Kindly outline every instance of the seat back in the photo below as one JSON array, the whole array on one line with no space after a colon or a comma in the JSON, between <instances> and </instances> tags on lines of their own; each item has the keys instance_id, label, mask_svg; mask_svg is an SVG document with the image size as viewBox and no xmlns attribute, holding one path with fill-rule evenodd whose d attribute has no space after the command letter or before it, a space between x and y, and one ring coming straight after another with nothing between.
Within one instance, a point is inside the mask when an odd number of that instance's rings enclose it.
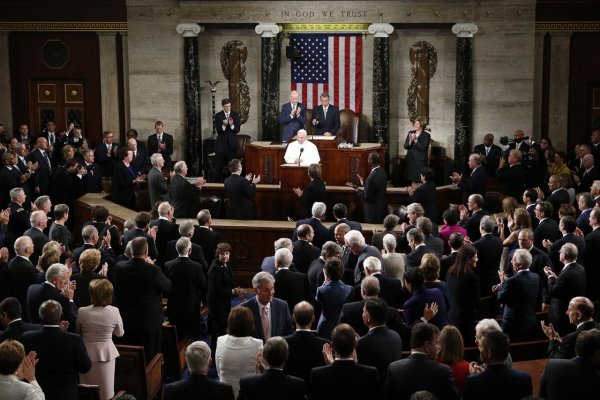
<instances>
[{"instance_id":1,"label":"seat back","mask_svg":"<svg viewBox=\"0 0 600 400\"><path fill-rule=\"evenodd\" d=\"M345 141L348 143L358 143L358 134L359 116L353 111L349 109L345 109L340 111L340 127L337 133L337 140L340 142Z\"/></svg>"},{"instance_id":2,"label":"seat back","mask_svg":"<svg viewBox=\"0 0 600 400\"><path fill-rule=\"evenodd\" d=\"M149 193L148 189L137 189L134 191L135 197L135 204L136 210L141 211L149 211L152 209L152 205L150 203Z\"/></svg>"},{"instance_id":3,"label":"seat back","mask_svg":"<svg viewBox=\"0 0 600 400\"><path fill-rule=\"evenodd\" d=\"M189 337L180 341L178 337L176 325L166 324L162 326L162 343L161 350L164 355L165 371L165 377L175 380L179 380L186 366L185 357L185 351L190 342Z\"/></svg>"},{"instance_id":4,"label":"seat back","mask_svg":"<svg viewBox=\"0 0 600 400\"><path fill-rule=\"evenodd\" d=\"M99 386L97 385L78 384L78 392L79 400L100 400Z\"/></svg>"},{"instance_id":5,"label":"seat back","mask_svg":"<svg viewBox=\"0 0 600 400\"><path fill-rule=\"evenodd\" d=\"M115 375L115 390L123 390L133 395L139 400L147 399L148 400L154 399L162 390L163 376L163 354L159 353L146 365L144 352L144 348L140 346L116 345L120 355L116 360Z\"/></svg>"}]
</instances>

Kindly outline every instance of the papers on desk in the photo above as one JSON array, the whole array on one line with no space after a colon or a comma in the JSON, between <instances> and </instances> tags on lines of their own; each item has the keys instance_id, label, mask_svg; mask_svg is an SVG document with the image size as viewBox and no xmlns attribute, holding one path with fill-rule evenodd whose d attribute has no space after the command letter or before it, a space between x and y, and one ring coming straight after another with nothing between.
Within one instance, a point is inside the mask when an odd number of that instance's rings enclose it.
<instances>
[{"instance_id":1,"label":"papers on desk","mask_svg":"<svg viewBox=\"0 0 600 400\"><path fill-rule=\"evenodd\" d=\"M308 138L310 138L311 141L315 141L319 140L330 141L335 139L337 137L335 136L316 135L309 135Z\"/></svg>"}]
</instances>

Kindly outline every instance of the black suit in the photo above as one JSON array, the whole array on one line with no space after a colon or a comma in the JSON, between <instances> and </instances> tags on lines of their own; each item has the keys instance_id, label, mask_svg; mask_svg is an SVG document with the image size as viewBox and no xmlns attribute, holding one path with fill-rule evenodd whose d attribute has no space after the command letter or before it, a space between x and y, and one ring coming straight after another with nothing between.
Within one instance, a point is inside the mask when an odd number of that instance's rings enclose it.
<instances>
[{"instance_id":1,"label":"black suit","mask_svg":"<svg viewBox=\"0 0 600 400\"><path fill-rule=\"evenodd\" d=\"M61 203L66 204L73 210L75 200L82 196L84 192L83 187L83 180L75 173L71 173L66 170L65 167L61 166L55 172L52 179L52 200L59 204ZM119 183L113 183L113 188ZM129 195L133 196L133 190ZM118 192L120 190L114 189Z\"/></svg>"},{"instance_id":2,"label":"black suit","mask_svg":"<svg viewBox=\"0 0 600 400\"><path fill-rule=\"evenodd\" d=\"M62 306L62 313L61 320L66 320L69 324L69 332L75 332L76 314L76 308L75 303L62 294L57 288L48 282L32 285L28 288L27 295L27 305L31 322L36 323L40 323L39 313L39 309L42 303L48 300L55 300Z\"/></svg>"},{"instance_id":3,"label":"black suit","mask_svg":"<svg viewBox=\"0 0 600 400\"><path fill-rule=\"evenodd\" d=\"M136 186L133 181L137 178L137 171L131 171L132 166L131 163L129 168L122 162L117 162L114 168L111 190L112 196L112 200L117 203L131 209L135 209L135 192Z\"/></svg>"},{"instance_id":4,"label":"black suit","mask_svg":"<svg viewBox=\"0 0 600 400\"><path fill-rule=\"evenodd\" d=\"M201 246L195 243L191 243L191 252L189 255L189 259L200 264L205 272L208 272L209 265L206 260L204 254L203 250ZM167 245L166 257L166 261L174 260L179 256L177 252L176 245L177 240L171 240Z\"/></svg>"},{"instance_id":5,"label":"black suit","mask_svg":"<svg viewBox=\"0 0 600 400\"><path fill-rule=\"evenodd\" d=\"M553 270L557 273L561 271L564 265L560 261L559 252L561 248L564 244L570 243L576 246L578 251L577 262L582 264L584 259L585 243L585 239L572 233L568 233L563 235L560 239L556 240L553 244L548 250L548 254L551 260Z\"/></svg>"},{"instance_id":6,"label":"black suit","mask_svg":"<svg viewBox=\"0 0 600 400\"><path fill-rule=\"evenodd\" d=\"M209 266L215 258L215 251L218 243L223 242L223 236L221 233L214 231L208 227L196 226L194 233L192 237L192 242L198 244L202 247L204 254L206 260Z\"/></svg>"},{"instance_id":7,"label":"black suit","mask_svg":"<svg viewBox=\"0 0 600 400\"><path fill-rule=\"evenodd\" d=\"M23 236L27 236L31 238L33 242L34 246L34 253L30 256L30 260L33 264L37 266L38 260L42 253L44 245L50 241L48 237L44 234L42 230L33 227L26 230L23 234Z\"/></svg>"},{"instance_id":8,"label":"black suit","mask_svg":"<svg viewBox=\"0 0 600 400\"><path fill-rule=\"evenodd\" d=\"M195 218L200 208L200 203L198 197L201 193L201 188L187 181L186 178L176 173L171 179L170 186L169 186L171 202L174 208L174 218Z\"/></svg>"},{"instance_id":9,"label":"black suit","mask_svg":"<svg viewBox=\"0 0 600 400\"><path fill-rule=\"evenodd\" d=\"M502 240L492 234L486 234L472 244L477 250L478 261L475 270L475 272L479 278L480 288L480 295L485 296L490 295L492 285L498 283L498 274L497 272L500 264L503 248L503 244Z\"/></svg>"},{"instance_id":10,"label":"black suit","mask_svg":"<svg viewBox=\"0 0 600 400\"><path fill-rule=\"evenodd\" d=\"M600 179L600 172L597 167L593 166L589 171L585 171L584 169L580 170L578 174L580 181L578 185L576 185L576 190L578 193L585 192L589 192L594 180Z\"/></svg>"},{"instance_id":11,"label":"black suit","mask_svg":"<svg viewBox=\"0 0 600 400\"><path fill-rule=\"evenodd\" d=\"M358 362L361 364L375 367L378 371L380 383L383 389L386 380L388 368L391 363L402 358L402 340L399 334L384 325L370 329L366 335L360 338L356 349Z\"/></svg>"},{"instance_id":12,"label":"black suit","mask_svg":"<svg viewBox=\"0 0 600 400\"><path fill-rule=\"evenodd\" d=\"M552 278L548 278L549 294L551 298L549 316L550 320L559 334L564 335L569 332L573 331L573 326L569 322L566 312L569 303L572 298L585 295L586 281L585 271L582 265L576 263L572 263L565 266L556 279Z\"/></svg>"},{"instance_id":13,"label":"black suit","mask_svg":"<svg viewBox=\"0 0 600 400\"><path fill-rule=\"evenodd\" d=\"M137 238L142 237L146 239L148 246L148 256L153 260L158 259L158 252L156 244L154 239L147 232L142 229L134 228L135 229L130 229L125 232L123 236L123 241L126 246L131 240Z\"/></svg>"},{"instance_id":14,"label":"black suit","mask_svg":"<svg viewBox=\"0 0 600 400\"><path fill-rule=\"evenodd\" d=\"M234 395L232 387L227 384L211 380L204 374L190 374L189 378L165 385L164 396L164 400L186 400L198 397L201 393L203 398L215 400L234 400Z\"/></svg>"},{"instance_id":15,"label":"black suit","mask_svg":"<svg viewBox=\"0 0 600 400\"><path fill-rule=\"evenodd\" d=\"M382 223L385 216L387 199L386 198L387 175L384 169L378 166L372 169L364 183L364 191L358 191L359 196L364 198L364 218L365 222L378 224Z\"/></svg>"},{"instance_id":16,"label":"black suit","mask_svg":"<svg viewBox=\"0 0 600 400\"><path fill-rule=\"evenodd\" d=\"M579 356L569 360L563 360L555 359L549 361L545 368L540 381L539 396L548 400L579 399L592 399L597 397L600 392L600 373L595 365Z\"/></svg>"},{"instance_id":17,"label":"black suit","mask_svg":"<svg viewBox=\"0 0 600 400\"><path fill-rule=\"evenodd\" d=\"M408 400L411 395L417 391L426 390L430 392L439 399L457 399L459 398L454 385L454 380L450 368L444 365L438 363L428 358L425 354L413 353L408 358L394 362L389 366L386 387L387 395L389 399L393 399Z\"/></svg>"},{"instance_id":18,"label":"black suit","mask_svg":"<svg viewBox=\"0 0 600 400\"><path fill-rule=\"evenodd\" d=\"M100 267L106 262L108 265L108 275L110 279L112 271L115 261L115 254L112 248L105 250L100 250L101 254ZM89 243L84 243L83 245L73 250L72 258L75 262L74 272L80 271L79 264L79 259L84 250L91 249L96 249L96 247ZM97 267L96 272L99 271Z\"/></svg>"},{"instance_id":19,"label":"black suit","mask_svg":"<svg viewBox=\"0 0 600 400\"><path fill-rule=\"evenodd\" d=\"M215 114L214 119L214 128L217 133L217 137L215 145L215 150L214 167L217 180L221 182L223 173L223 167L227 166L228 162L237 156L239 144L237 135L240 131L241 123L239 114L235 111L231 110L229 114L229 118L233 119L233 127L230 125L223 126L223 121L227 119L224 111Z\"/></svg>"},{"instance_id":20,"label":"black suit","mask_svg":"<svg viewBox=\"0 0 600 400\"><path fill-rule=\"evenodd\" d=\"M279 336L285 336L290 334L294 331L288 306L286 302L280 299L273 297L269 305L270 319L269 329L270 327L270 337ZM259 309L258 301L255 297L241 304L241 306L249 308L252 312L254 317L254 322L255 328L252 334L253 337L265 341Z\"/></svg>"},{"instance_id":21,"label":"black suit","mask_svg":"<svg viewBox=\"0 0 600 400\"><path fill-rule=\"evenodd\" d=\"M229 265L221 264L216 257L209 267L208 276L207 299L207 305L209 309L209 317L212 323L212 339L213 347L216 346L217 337L226 334L228 316L231 308L232 290L234 288L232 271Z\"/></svg>"},{"instance_id":22,"label":"black suit","mask_svg":"<svg viewBox=\"0 0 600 400\"><path fill-rule=\"evenodd\" d=\"M417 188L416 189L410 201L421 204L423 208L425 213L424 215L433 221L438 221L438 214L436 198L436 184L432 181L427 181Z\"/></svg>"},{"instance_id":23,"label":"black suit","mask_svg":"<svg viewBox=\"0 0 600 400\"><path fill-rule=\"evenodd\" d=\"M340 316L339 323L346 323L353 327L358 336L363 336L368 333L368 329L364 323L362 316L365 300L361 300L344 304ZM406 327L398 309L388 306L386 326L392 330L398 333L404 342L408 343L411 330Z\"/></svg>"},{"instance_id":24,"label":"black suit","mask_svg":"<svg viewBox=\"0 0 600 400\"><path fill-rule=\"evenodd\" d=\"M123 321L125 333L122 340L124 344L144 346L147 359L151 360L160 348L161 339L160 334L163 321L161 294L171 292L171 282L167 279L158 266L146 263L142 259L133 258L115 266L113 276L115 306L119 308Z\"/></svg>"},{"instance_id":25,"label":"black suit","mask_svg":"<svg viewBox=\"0 0 600 400\"><path fill-rule=\"evenodd\" d=\"M362 226L359 222L355 221L348 220L347 218L340 218L328 228L329 232L329 240L335 241L335 229L339 224L343 223L347 224L350 228L352 230L357 230L362 233Z\"/></svg>"},{"instance_id":26,"label":"black suit","mask_svg":"<svg viewBox=\"0 0 600 400\"><path fill-rule=\"evenodd\" d=\"M78 309L82 307L88 306L92 304L90 295L89 290L89 285L92 280L99 279L105 279L106 277L102 275L96 273L92 271L85 271L79 273L73 274L71 280L74 280L76 283L76 287L73 299Z\"/></svg>"},{"instance_id":27,"label":"black suit","mask_svg":"<svg viewBox=\"0 0 600 400\"><path fill-rule=\"evenodd\" d=\"M251 375L240 379L240 390L237 400L278 400L283 398L291 400L305 400L305 382L298 377L286 375L283 371L275 369L267 369L263 374L257 375Z\"/></svg>"},{"instance_id":28,"label":"black suit","mask_svg":"<svg viewBox=\"0 0 600 400\"><path fill-rule=\"evenodd\" d=\"M164 150L159 149L158 137L156 133L149 136L147 142L148 154L161 153L165 162L165 166L170 167L172 163L171 160L171 156L173 153L173 147L174 143L173 136L163 131L162 135L161 142L167 144Z\"/></svg>"},{"instance_id":29,"label":"black suit","mask_svg":"<svg viewBox=\"0 0 600 400\"><path fill-rule=\"evenodd\" d=\"M245 178L237 174L233 174L225 179L224 184L225 192L229 201L229 218L240 220L251 220L255 218L254 209L254 197L256 190L256 185L252 183Z\"/></svg>"},{"instance_id":30,"label":"black suit","mask_svg":"<svg viewBox=\"0 0 600 400\"><path fill-rule=\"evenodd\" d=\"M181 237L178 230L179 226L177 224L167 220L158 218L158 219L150 221L149 226L151 228L157 225L158 229L156 234L156 238L155 243L158 254L158 261L159 265L164 266L164 263L171 258L167 258L168 243L173 240L177 240Z\"/></svg>"},{"instance_id":31,"label":"black suit","mask_svg":"<svg viewBox=\"0 0 600 400\"><path fill-rule=\"evenodd\" d=\"M206 298L207 279L204 267L200 264L191 260L187 257L179 257L165 264L166 275L170 280L172 284L172 289L168 299L167 315L169 316L169 321L176 325L179 332L185 332L191 334L193 339L199 338L201 326L200 313L200 305L202 300Z\"/></svg>"},{"instance_id":32,"label":"black suit","mask_svg":"<svg viewBox=\"0 0 600 400\"><path fill-rule=\"evenodd\" d=\"M29 159L32 163L38 163L38 168L34 176L34 181L33 186L40 188L39 193L36 192L36 196L46 195L49 194L49 187L52 175L52 168L48 152L44 150L44 156L40 149L35 149L30 152Z\"/></svg>"},{"instance_id":33,"label":"black suit","mask_svg":"<svg viewBox=\"0 0 600 400\"><path fill-rule=\"evenodd\" d=\"M304 211L303 217L310 218L312 215L312 207L315 202L326 202L326 188L324 183L319 177L310 181L304 189L302 194L299 199Z\"/></svg>"},{"instance_id":34,"label":"black suit","mask_svg":"<svg viewBox=\"0 0 600 400\"><path fill-rule=\"evenodd\" d=\"M89 164L85 163L81 164L86 167L87 173L82 179L83 189L83 193L97 193L102 192L103 188L102 183L102 177L99 165L95 163Z\"/></svg>"},{"instance_id":35,"label":"black suit","mask_svg":"<svg viewBox=\"0 0 600 400\"><path fill-rule=\"evenodd\" d=\"M481 236L480 229L479 230L481 219L485 216L490 214L485 210L477 210L479 211L472 212L470 216L465 220L459 221L459 225L467 230L467 235L473 242L478 240Z\"/></svg>"},{"instance_id":36,"label":"black suit","mask_svg":"<svg viewBox=\"0 0 600 400\"><path fill-rule=\"evenodd\" d=\"M388 277L381 273L377 273L372 276L378 279L380 288L379 297L385 300L388 305L395 308L401 308L403 303L403 286L401 281L397 279ZM358 288L359 294L360 292L360 288ZM357 300L361 298L359 297Z\"/></svg>"},{"instance_id":37,"label":"black suit","mask_svg":"<svg viewBox=\"0 0 600 400\"><path fill-rule=\"evenodd\" d=\"M47 400L79 400L77 386L79 374L87 373L91 368L91 361L88 355L81 336L75 334L64 332L58 327L51 327L45 326L40 330L27 332L23 335L22 339L26 352L33 351L37 353L36 377L45 394Z\"/></svg>"},{"instance_id":38,"label":"black suit","mask_svg":"<svg viewBox=\"0 0 600 400\"><path fill-rule=\"evenodd\" d=\"M309 288L307 276L306 274L299 272L295 272L289 269L278 269L275 275L275 292L279 298L287 302L290 312L293 313L294 306L300 302L306 300L311 300L309 294Z\"/></svg>"},{"instance_id":39,"label":"black suit","mask_svg":"<svg viewBox=\"0 0 600 400\"><path fill-rule=\"evenodd\" d=\"M150 161L149 156L145 147L137 147L137 149L135 150L131 164L138 173L146 174L150 169L152 167Z\"/></svg>"},{"instance_id":40,"label":"black suit","mask_svg":"<svg viewBox=\"0 0 600 400\"><path fill-rule=\"evenodd\" d=\"M114 168L118 161L117 156L117 152L119 145L113 142L109 154L106 143L100 143L95 149L95 162L97 162L100 167L100 170L102 177L112 177L114 172Z\"/></svg>"},{"instance_id":41,"label":"black suit","mask_svg":"<svg viewBox=\"0 0 600 400\"><path fill-rule=\"evenodd\" d=\"M299 272L307 273L310 265L313 261L320 257L321 252L319 248L313 245L305 240L299 240L293 243L293 262Z\"/></svg>"},{"instance_id":42,"label":"black suit","mask_svg":"<svg viewBox=\"0 0 600 400\"><path fill-rule=\"evenodd\" d=\"M0 208L4 209L10 202L10 190L16 187L27 187L26 194L29 190L28 185L29 185L27 180L24 184L20 182L20 178L24 171L18 170L13 166L10 170L7 166L3 166L0 172Z\"/></svg>"},{"instance_id":43,"label":"black suit","mask_svg":"<svg viewBox=\"0 0 600 400\"><path fill-rule=\"evenodd\" d=\"M38 330L42 330L42 326L38 324L33 324L25 322L22 320L17 320L10 323L9 324L4 331L0 333L0 343L6 340L16 340L20 342L22 341L22 335L26 332Z\"/></svg>"},{"instance_id":44,"label":"black suit","mask_svg":"<svg viewBox=\"0 0 600 400\"><path fill-rule=\"evenodd\" d=\"M559 216L558 211L562 204L571 204L570 196L567 190L563 188L559 188L552 192L550 195L546 197L546 201L550 202L553 207L553 218L557 221Z\"/></svg>"},{"instance_id":45,"label":"black suit","mask_svg":"<svg viewBox=\"0 0 600 400\"><path fill-rule=\"evenodd\" d=\"M548 355L549 358L571 359L576 356L575 347L577 338L581 332L593 329L600 329L600 324L592 320L584 322L574 331L564 336L561 343L552 339L549 344Z\"/></svg>"},{"instance_id":46,"label":"black suit","mask_svg":"<svg viewBox=\"0 0 600 400\"><path fill-rule=\"evenodd\" d=\"M487 366L489 367L482 372L467 377L465 381L463 400L477 400L481 399L498 400L519 400L532 394L532 382L531 377L528 373L516 370L509 367L504 364L495 364Z\"/></svg>"},{"instance_id":47,"label":"black suit","mask_svg":"<svg viewBox=\"0 0 600 400\"><path fill-rule=\"evenodd\" d=\"M500 285L497 295L498 297L498 302L504 304L504 310L502 318L502 330L509 335L512 342L518 341L529 340L539 327L536 318L536 305L540 288L540 279L536 273L528 271L519 271Z\"/></svg>"},{"instance_id":48,"label":"black suit","mask_svg":"<svg viewBox=\"0 0 600 400\"><path fill-rule=\"evenodd\" d=\"M330 104L327 110L327 114L325 115L323 106L321 104L312 110L312 119L316 119L317 123L314 127L314 134L318 135L322 135L328 132L335 136L341 124L340 121L340 113L338 108ZM308 123L312 124L312 120ZM350 140L353 138L345 138Z\"/></svg>"},{"instance_id":49,"label":"black suit","mask_svg":"<svg viewBox=\"0 0 600 400\"><path fill-rule=\"evenodd\" d=\"M298 377L308 382L309 375L312 368L326 365L325 364L322 353L323 345L329 341L316 335L315 331L301 331L297 330L292 334L284 337L288 344L289 352L288 359L284 367L284 371L288 374Z\"/></svg>"},{"instance_id":50,"label":"black suit","mask_svg":"<svg viewBox=\"0 0 600 400\"><path fill-rule=\"evenodd\" d=\"M351 360L336 360L331 365L322 367L316 367L311 371L309 381L309 399L314 400L329 400L334 399L355 400L371 399L376 400L380 398L378 373L376 368L355 363Z\"/></svg>"},{"instance_id":51,"label":"black suit","mask_svg":"<svg viewBox=\"0 0 600 400\"><path fill-rule=\"evenodd\" d=\"M420 266L422 257L427 253L431 253L435 254L435 251L425 245L421 245L416 248L410 252L407 256L406 263L405 265L407 269L410 268L415 268Z\"/></svg>"},{"instance_id":52,"label":"black suit","mask_svg":"<svg viewBox=\"0 0 600 400\"><path fill-rule=\"evenodd\" d=\"M464 343L472 344L475 333L475 322L478 316L477 312L480 308L480 285L478 277L472 270L460 276L453 275L449 273L447 276L448 292L450 303L448 317L450 324L455 325L460 331L463 337Z\"/></svg>"},{"instance_id":53,"label":"black suit","mask_svg":"<svg viewBox=\"0 0 600 400\"><path fill-rule=\"evenodd\" d=\"M500 159L502 156L502 150L499 146L492 144L487 155L486 154L486 149L484 144L480 144L475 146L473 152L482 155L484 160L484 167L487 175L494 178L499 165Z\"/></svg>"},{"instance_id":54,"label":"black suit","mask_svg":"<svg viewBox=\"0 0 600 400\"><path fill-rule=\"evenodd\" d=\"M463 191L463 201L467 202L466 201L470 195L475 194L479 194L484 196L487 190L487 186L488 174L483 166L480 166L472 171L470 175L467 179L461 179L457 184Z\"/></svg>"},{"instance_id":55,"label":"black suit","mask_svg":"<svg viewBox=\"0 0 600 400\"><path fill-rule=\"evenodd\" d=\"M558 224L556 221L550 218L546 218L539 222L538 226L534 232L534 246L545 251L545 247L543 245L543 239L547 239L552 242L554 242L562 237L562 234L559 229Z\"/></svg>"},{"instance_id":56,"label":"black suit","mask_svg":"<svg viewBox=\"0 0 600 400\"><path fill-rule=\"evenodd\" d=\"M27 293L29 286L44 281L44 275L36 269L29 259L19 256L15 256L10 262L8 266L8 271L7 275L9 284L8 287L8 293L19 300L23 311L23 317L26 321L30 321L27 304Z\"/></svg>"},{"instance_id":57,"label":"black suit","mask_svg":"<svg viewBox=\"0 0 600 400\"><path fill-rule=\"evenodd\" d=\"M584 265L586 272L586 280L587 284L586 291L586 296L593 301L600 300L600 265L597 264L600 259L600 229L594 229L592 232L585 236L585 242Z\"/></svg>"},{"instance_id":58,"label":"black suit","mask_svg":"<svg viewBox=\"0 0 600 400\"><path fill-rule=\"evenodd\" d=\"M297 228L302 225L306 224L311 226L314 232L314 236L312 242L313 245L319 248L321 248L325 242L329 241L329 230L322 223L320 219L313 217L308 218L300 220L296 222L296 227L293 232L292 241L298 241L297 232Z\"/></svg>"},{"instance_id":59,"label":"black suit","mask_svg":"<svg viewBox=\"0 0 600 400\"><path fill-rule=\"evenodd\" d=\"M501 193L515 198L516 199L520 199L524 191L526 180L526 168L519 164L511 166L506 164L504 168L499 168L496 174L498 182L500 185L500 189Z\"/></svg>"}]
</instances>

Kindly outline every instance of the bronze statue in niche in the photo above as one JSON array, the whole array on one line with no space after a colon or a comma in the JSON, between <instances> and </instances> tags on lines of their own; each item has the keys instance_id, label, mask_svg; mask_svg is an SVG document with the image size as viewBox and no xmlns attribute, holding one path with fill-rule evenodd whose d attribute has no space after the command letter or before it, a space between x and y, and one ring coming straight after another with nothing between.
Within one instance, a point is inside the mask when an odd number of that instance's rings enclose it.
<instances>
[{"instance_id":1,"label":"bronze statue in niche","mask_svg":"<svg viewBox=\"0 0 600 400\"><path fill-rule=\"evenodd\" d=\"M407 104L409 118L412 123L418 117L423 118L425 123L429 125L429 87L431 79L434 77L437 66L437 53L434 47L429 43L424 41L420 41L413 44L409 51L409 57L412 65L411 70L411 81L408 89Z\"/></svg>"},{"instance_id":2,"label":"bronze statue in niche","mask_svg":"<svg viewBox=\"0 0 600 400\"><path fill-rule=\"evenodd\" d=\"M228 96L232 104L232 109L236 110L240 113L241 125L248 121L251 100L250 99L249 88L246 79L246 69L245 65L248 55L247 49L241 41L235 40L228 42L223 46L220 57L221 65L224 76L228 81L229 94Z\"/></svg>"}]
</instances>

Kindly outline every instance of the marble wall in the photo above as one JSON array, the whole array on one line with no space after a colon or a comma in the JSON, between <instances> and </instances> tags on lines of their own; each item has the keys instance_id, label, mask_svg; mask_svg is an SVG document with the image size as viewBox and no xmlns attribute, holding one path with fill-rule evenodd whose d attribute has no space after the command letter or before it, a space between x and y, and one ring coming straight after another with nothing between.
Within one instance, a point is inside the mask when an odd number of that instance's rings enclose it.
<instances>
[{"instance_id":1,"label":"marble wall","mask_svg":"<svg viewBox=\"0 0 600 400\"><path fill-rule=\"evenodd\" d=\"M8 33L4 32L0 32L0 60L2 60L3 68L0 69L0 89L4 95L0 96L0 123L4 124L5 130L12 130L15 128L13 124L11 91L10 72L9 64L10 66L9 48Z\"/></svg>"},{"instance_id":2,"label":"marble wall","mask_svg":"<svg viewBox=\"0 0 600 400\"><path fill-rule=\"evenodd\" d=\"M221 97L227 96L227 85L222 73L219 58L221 47L230 39L242 40L248 49L247 71L246 75L252 100L249 119L242 130L256 139L261 128L260 101L260 38L252 28L260 22L285 23L362 23L383 22L403 24L390 36L390 156L402 154L401 145L410 126L406 105L407 91L410 79L410 63L407 52L414 42L424 40L432 44L438 52L438 68L430 86L430 113L433 139L446 148L448 156L453 157L456 38L449 27L454 23L463 22L476 23L480 29L473 40L473 143L479 143L485 133L492 132L497 136L510 135L517 127L531 133L534 103L533 86L534 78L535 0L515 0L493 1L457 0L421 2L413 1L381 1L376 3L364 1L343 1L332 3L269 1L229 1L227 8L217 1L128 0L128 48L130 123L144 137L151 133L154 119L163 119L168 131L180 137L183 127L183 40L176 32L176 24L194 22L205 27L205 32L199 34L201 91L202 134L205 139L213 133L210 115L210 92L205 80L222 80L217 89L217 111ZM372 116L372 79L373 36L366 35L363 48L363 67L364 119L370 124ZM283 50L280 74L280 101L287 99L290 86L290 66ZM181 158L183 139L176 146L175 158ZM411 29L409 23L427 24L425 29ZM282 47L288 44L287 38L282 38Z\"/></svg>"}]
</instances>

